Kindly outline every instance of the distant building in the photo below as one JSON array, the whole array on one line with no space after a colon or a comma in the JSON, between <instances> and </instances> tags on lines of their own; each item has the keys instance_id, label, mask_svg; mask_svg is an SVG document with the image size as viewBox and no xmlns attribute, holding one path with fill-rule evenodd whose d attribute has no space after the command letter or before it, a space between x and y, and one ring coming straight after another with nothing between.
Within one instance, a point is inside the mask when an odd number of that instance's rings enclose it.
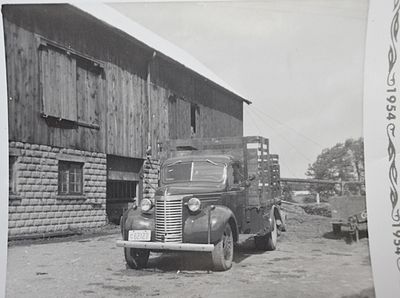
<instances>
[{"instance_id":1,"label":"distant building","mask_svg":"<svg viewBox=\"0 0 400 298\"><path fill-rule=\"evenodd\" d=\"M301 190L297 191L292 191L294 196L306 195L310 195L311 194L310 191L306 190Z\"/></svg>"},{"instance_id":2,"label":"distant building","mask_svg":"<svg viewBox=\"0 0 400 298\"><path fill-rule=\"evenodd\" d=\"M249 102L230 88L205 68L178 50L155 35L142 32L136 23L129 24L129 30L121 30L122 24L112 24L96 14L75 6L58 4L40 5L2 5L6 55L8 96L10 185L9 192L9 238L23 235L55 233L77 229L100 227L115 216L116 206L132 201L134 197L151 196L153 191L149 184L156 185L158 181L159 157L165 141L171 138L243 136L243 102Z\"/></svg>"}]
</instances>

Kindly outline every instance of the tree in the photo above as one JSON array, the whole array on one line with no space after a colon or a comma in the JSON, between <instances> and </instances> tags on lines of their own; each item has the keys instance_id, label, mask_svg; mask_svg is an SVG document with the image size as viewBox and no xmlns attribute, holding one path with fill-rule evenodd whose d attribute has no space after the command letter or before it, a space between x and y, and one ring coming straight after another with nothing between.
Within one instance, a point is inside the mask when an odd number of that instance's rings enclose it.
<instances>
[{"instance_id":1,"label":"tree","mask_svg":"<svg viewBox=\"0 0 400 298\"><path fill-rule=\"evenodd\" d=\"M293 193L291 185L287 183L282 183L282 195L284 200L286 201L293 202Z\"/></svg>"},{"instance_id":2,"label":"tree","mask_svg":"<svg viewBox=\"0 0 400 298\"><path fill-rule=\"evenodd\" d=\"M313 164L309 166L306 175L313 179L343 181L364 182L365 178L364 163L364 150L363 137L356 140L352 139L348 139L343 143L338 143L334 146L328 149L324 149ZM314 184L310 186L310 191L318 192L323 195L332 195L340 191L340 187L338 185ZM359 184L350 184L346 184L346 190L352 193L360 192Z\"/></svg>"}]
</instances>

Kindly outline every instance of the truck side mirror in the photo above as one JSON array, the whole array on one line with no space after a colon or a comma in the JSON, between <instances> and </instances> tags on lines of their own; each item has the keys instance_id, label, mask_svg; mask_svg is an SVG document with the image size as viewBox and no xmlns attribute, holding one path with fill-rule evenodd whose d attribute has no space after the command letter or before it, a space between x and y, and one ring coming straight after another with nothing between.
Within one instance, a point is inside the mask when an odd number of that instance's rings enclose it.
<instances>
[{"instance_id":1,"label":"truck side mirror","mask_svg":"<svg viewBox=\"0 0 400 298\"><path fill-rule=\"evenodd\" d=\"M256 175L253 174L249 175L248 180L248 181L252 181L256 179Z\"/></svg>"},{"instance_id":2,"label":"truck side mirror","mask_svg":"<svg viewBox=\"0 0 400 298\"><path fill-rule=\"evenodd\" d=\"M251 181L255 180L256 179L256 175L252 174L250 175L249 175L247 180L243 181L241 184L242 187L250 187L251 185Z\"/></svg>"}]
</instances>

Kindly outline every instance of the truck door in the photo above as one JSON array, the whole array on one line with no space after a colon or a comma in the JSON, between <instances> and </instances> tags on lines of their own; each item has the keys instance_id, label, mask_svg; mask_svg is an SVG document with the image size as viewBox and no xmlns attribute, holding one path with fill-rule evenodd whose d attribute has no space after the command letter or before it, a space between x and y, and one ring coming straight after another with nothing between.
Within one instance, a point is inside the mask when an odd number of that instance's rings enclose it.
<instances>
[{"instance_id":1,"label":"truck door","mask_svg":"<svg viewBox=\"0 0 400 298\"><path fill-rule=\"evenodd\" d=\"M239 226L239 232L241 229L243 220L245 219L245 190L242 184L243 180L243 174L241 165L237 162L238 163L233 163L228 166L227 177L227 190L223 197L223 204L230 208L236 216L237 222Z\"/></svg>"}]
</instances>

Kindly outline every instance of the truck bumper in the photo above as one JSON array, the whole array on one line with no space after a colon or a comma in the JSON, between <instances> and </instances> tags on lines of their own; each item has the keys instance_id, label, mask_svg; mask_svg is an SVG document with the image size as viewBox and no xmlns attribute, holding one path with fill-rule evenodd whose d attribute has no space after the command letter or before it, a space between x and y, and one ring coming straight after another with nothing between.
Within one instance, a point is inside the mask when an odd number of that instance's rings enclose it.
<instances>
[{"instance_id":1,"label":"truck bumper","mask_svg":"<svg viewBox=\"0 0 400 298\"><path fill-rule=\"evenodd\" d=\"M212 252L214 248L214 244L204 244L182 243L173 243L151 242L146 242L117 240L116 245L119 247L155 250L160 250L183 251L189 251L208 252Z\"/></svg>"}]
</instances>

